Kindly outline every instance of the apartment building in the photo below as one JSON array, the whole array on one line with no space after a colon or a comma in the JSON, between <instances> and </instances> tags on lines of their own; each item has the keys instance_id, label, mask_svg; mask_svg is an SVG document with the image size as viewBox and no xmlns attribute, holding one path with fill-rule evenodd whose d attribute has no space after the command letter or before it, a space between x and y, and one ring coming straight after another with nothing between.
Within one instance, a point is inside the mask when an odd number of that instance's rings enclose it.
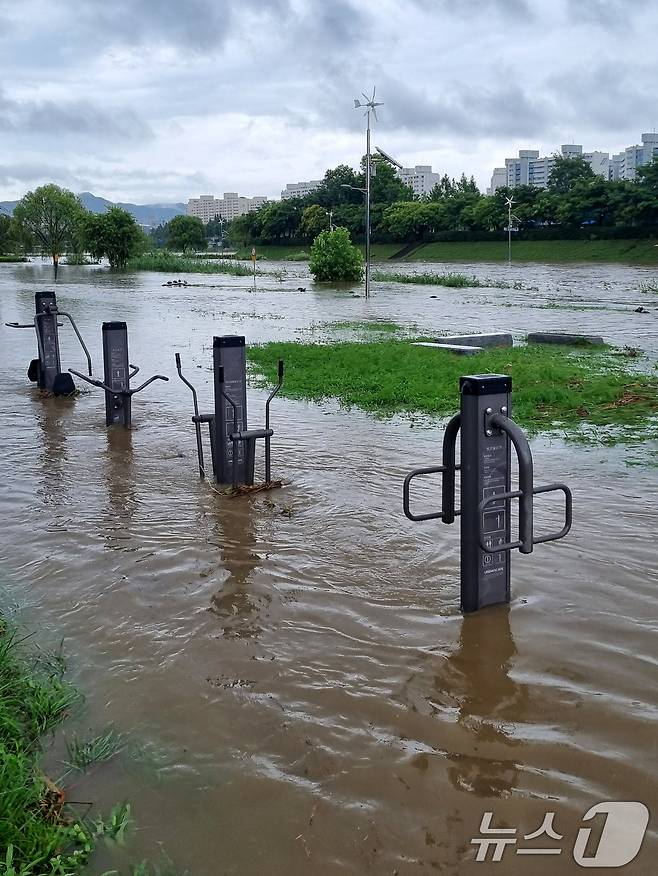
<instances>
[{"instance_id":1,"label":"apartment building","mask_svg":"<svg viewBox=\"0 0 658 876\"><path fill-rule=\"evenodd\" d=\"M440 179L439 173L433 171L431 166L419 165L412 168L402 168L397 170L397 174L402 182L412 188L415 197L420 198L424 195L428 195Z\"/></svg>"},{"instance_id":2,"label":"apartment building","mask_svg":"<svg viewBox=\"0 0 658 876\"><path fill-rule=\"evenodd\" d=\"M307 196L314 190L318 188L322 184L323 180L312 180L304 182L288 183L285 188L281 193L281 199L283 200L295 198L302 198Z\"/></svg>"},{"instance_id":3,"label":"apartment building","mask_svg":"<svg viewBox=\"0 0 658 876\"><path fill-rule=\"evenodd\" d=\"M612 156L611 165L611 178L631 180L636 179L636 171L640 166L650 163L653 158L658 155L658 133L642 133L642 144L628 147L622 152Z\"/></svg>"},{"instance_id":4,"label":"apartment building","mask_svg":"<svg viewBox=\"0 0 658 876\"><path fill-rule=\"evenodd\" d=\"M198 198L192 198L188 200L187 209L187 215L200 218L204 224L216 218L231 220L237 217L258 209L268 200L266 196L245 197L232 192L225 192L222 198L216 198L212 195L202 195Z\"/></svg>"},{"instance_id":5,"label":"apartment building","mask_svg":"<svg viewBox=\"0 0 658 876\"><path fill-rule=\"evenodd\" d=\"M606 179L635 179L637 168L650 162L654 156L658 155L658 133L644 133L642 137L642 144L629 147L622 152L611 157L609 153L598 151L584 152L581 145L573 144L561 145L560 155L565 158L580 157L590 165L594 173ZM512 188L521 185L533 185L546 188L556 156L540 156L538 150L520 150L517 157L505 159L505 168L494 168L488 194L494 194L497 189L504 186Z\"/></svg>"}]
</instances>

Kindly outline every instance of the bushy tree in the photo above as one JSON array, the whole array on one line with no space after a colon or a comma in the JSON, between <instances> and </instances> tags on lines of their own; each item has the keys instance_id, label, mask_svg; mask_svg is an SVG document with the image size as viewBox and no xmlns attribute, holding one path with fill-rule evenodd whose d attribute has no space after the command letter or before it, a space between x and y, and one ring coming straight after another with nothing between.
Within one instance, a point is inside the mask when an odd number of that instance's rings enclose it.
<instances>
[{"instance_id":1,"label":"bushy tree","mask_svg":"<svg viewBox=\"0 0 658 876\"><path fill-rule=\"evenodd\" d=\"M43 253L51 256L56 273L60 256L73 242L85 212L81 203L73 193L54 184L47 184L27 193L16 206L13 213L13 221L19 234L27 235Z\"/></svg>"},{"instance_id":2,"label":"bushy tree","mask_svg":"<svg viewBox=\"0 0 658 876\"><path fill-rule=\"evenodd\" d=\"M9 252L12 248L13 244L13 240L11 232L11 220L9 216L0 213L0 255Z\"/></svg>"},{"instance_id":3,"label":"bushy tree","mask_svg":"<svg viewBox=\"0 0 658 876\"><path fill-rule=\"evenodd\" d=\"M548 187L549 191L560 194L565 194L571 191L578 182L592 180L595 176L590 164L580 156L568 157L554 155L554 163L548 181Z\"/></svg>"},{"instance_id":4,"label":"bushy tree","mask_svg":"<svg viewBox=\"0 0 658 876\"><path fill-rule=\"evenodd\" d=\"M96 258L107 257L111 268L124 268L130 258L138 254L145 244L145 236L132 215L119 207L113 206L104 214L87 214L82 223L82 237L85 249Z\"/></svg>"},{"instance_id":5,"label":"bushy tree","mask_svg":"<svg viewBox=\"0 0 658 876\"><path fill-rule=\"evenodd\" d=\"M328 229L329 225L329 220L328 211L324 208L316 204L304 208L299 229L302 236L313 239L324 230Z\"/></svg>"},{"instance_id":6,"label":"bushy tree","mask_svg":"<svg viewBox=\"0 0 658 876\"><path fill-rule=\"evenodd\" d=\"M331 231L324 231L319 234L314 241L310 252L309 269L315 280L322 281L359 281L363 276L363 258L359 249L352 244L347 229L341 227Z\"/></svg>"},{"instance_id":7,"label":"bushy tree","mask_svg":"<svg viewBox=\"0 0 658 876\"><path fill-rule=\"evenodd\" d=\"M166 247L171 250L192 251L207 249L207 241L204 223L198 217L179 215L172 218L166 227Z\"/></svg>"}]
</instances>

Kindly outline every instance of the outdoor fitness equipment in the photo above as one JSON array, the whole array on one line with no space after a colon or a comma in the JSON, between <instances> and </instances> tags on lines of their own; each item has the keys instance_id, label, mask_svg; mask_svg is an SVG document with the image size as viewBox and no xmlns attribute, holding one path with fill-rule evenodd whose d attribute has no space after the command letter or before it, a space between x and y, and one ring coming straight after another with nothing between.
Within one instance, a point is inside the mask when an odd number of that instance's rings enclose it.
<instances>
[{"instance_id":1,"label":"outdoor fitness equipment","mask_svg":"<svg viewBox=\"0 0 658 876\"><path fill-rule=\"evenodd\" d=\"M106 426L119 425L127 429L131 429L131 397L156 380L169 381L168 377L156 374L134 389L130 389L130 381L139 371L139 367L129 364L127 326L125 322L104 322L102 326L104 377L102 381L82 374L72 369L68 370L88 383L105 390Z\"/></svg>"},{"instance_id":2,"label":"outdoor fitness equipment","mask_svg":"<svg viewBox=\"0 0 658 876\"><path fill-rule=\"evenodd\" d=\"M265 427L261 429L249 429L247 423L246 366L245 338L241 336L222 336L213 338L214 400L214 414L199 414L196 388L182 375L180 353L175 354L176 366L180 378L192 392L194 409L192 420L195 426L198 461L200 477L204 478L206 474L201 433L201 423L207 423L209 428L213 472L215 480L221 484L254 486L255 445L258 439L265 439L265 486L271 485L271 438L274 432L270 427L270 403L282 388L284 373L283 359L278 361L278 383L269 396L265 405Z\"/></svg>"},{"instance_id":3,"label":"outdoor fitness equipment","mask_svg":"<svg viewBox=\"0 0 658 876\"><path fill-rule=\"evenodd\" d=\"M63 323L58 321L59 317L68 318L87 358L88 374L92 375L92 364L89 352L71 315L58 309L55 292L50 290L44 290L35 292L35 316L32 324L6 323L5 325L12 328L32 328L36 330L38 358L31 361L28 370L28 378L40 388L51 392L55 395L69 395L75 391L75 385L71 376L66 372L62 373L58 332Z\"/></svg>"},{"instance_id":4,"label":"outdoor fitness equipment","mask_svg":"<svg viewBox=\"0 0 658 876\"><path fill-rule=\"evenodd\" d=\"M456 516L461 516L461 605L463 612L472 612L489 605L510 602L510 551L516 549L525 554L531 553L534 545L563 538L570 531L572 520L572 493L563 482L535 488L533 481L533 460L528 442L522 430L510 417L512 380L506 375L475 375L460 377L460 411L448 422L443 439L442 465L412 470L405 479L403 490L404 514L413 521L440 519L446 524L453 524ZM565 522L561 531L538 537L533 536L533 499L535 494L562 491L565 497ZM438 512L415 515L410 510L410 485L413 478L434 473L442 473L442 508ZM517 541L510 541L510 500L519 498L519 532ZM510 443L514 446L518 461L519 489L511 490ZM458 469L461 473L461 509L455 511L455 474ZM461 432L461 463L455 464L457 432Z\"/></svg>"}]
</instances>

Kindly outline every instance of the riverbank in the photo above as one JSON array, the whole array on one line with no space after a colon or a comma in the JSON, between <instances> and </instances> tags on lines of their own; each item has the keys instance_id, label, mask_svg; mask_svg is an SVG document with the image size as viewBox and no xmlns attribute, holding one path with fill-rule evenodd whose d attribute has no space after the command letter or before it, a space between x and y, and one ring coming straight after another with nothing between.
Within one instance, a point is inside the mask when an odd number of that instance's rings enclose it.
<instances>
[{"instance_id":1,"label":"riverbank","mask_svg":"<svg viewBox=\"0 0 658 876\"><path fill-rule=\"evenodd\" d=\"M655 240L571 240L539 241L519 240L512 243L512 262L532 262L552 264L573 263L616 263L653 266L658 267L658 247ZM465 241L461 242L442 242L421 244L404 255L399 261L456 262L507 262L508 250L506 241ZM282 261L299 261L307 259L310 248L297 246L256 246L258 258ZM401 243L389 244L372 244L371 251L373 261L397 260L395 255L407 248ZM251 248L238 250L235 258L250 258Z\"/></svg>"}]
</instances>

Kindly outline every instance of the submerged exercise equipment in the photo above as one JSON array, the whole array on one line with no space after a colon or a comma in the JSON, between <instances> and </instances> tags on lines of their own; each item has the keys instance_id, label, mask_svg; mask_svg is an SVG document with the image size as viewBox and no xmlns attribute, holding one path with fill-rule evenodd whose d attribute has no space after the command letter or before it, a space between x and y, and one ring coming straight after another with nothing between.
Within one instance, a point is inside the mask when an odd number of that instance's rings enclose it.
<instances>
[{"instance_id":1,"label":"submerged exercise equipment","mask_svg":"<svg viewBox=\"0 0 658 876\"><path fill-rule=\"evenodd\" d=\"M58 309L55 292L51 290L44 290L35 292L35 315L33 323L21 324L14 322L4 324L11 328L32 328L36 330L38 358L31 361L28 370L28 378L40 388L51 392L55 395L69 395L75 391L75 384L69 373L62 373L58 329L64 325L58 321L60 316L67 318L70 322L86 356L89 376L92 374L92 366L91 357L80 333L71 315Z\"/></svg>"},{"instance_id":2,"label":"submerged exercise equipment","mask_svg":"<svg viewBox=\"0 0 658 876\"><path fill-rule=\"evenodd\" d=\"M525 554L531 553L534 545L563 538L570 531L572 520L572 493L563 482L535 488L533 481L533 460L527 439L520 427L510 419L512 381L508 375L469 375L460 378L460 411L448 422L443 439L442 465L415 469L406 476L403 489L403 507L406 517L415 521L438 519L447 524L453 524L456 516L461 516L461 607L464 612L473 612L486 606L510 601L510 553L514 548ZM562 490L565 497L565 522L561 531L535 538L533 526L533 500L535 495ZM436 513L413 514L410 509L410 483L418 476L442 473L442 509ZM519 531L517 540L511 541L510 524L511 500L519 498ZM519 489L511 490L511 444L515 449L518 460ZM455 510L455 483L457 470L461 473L461 509ZM456 441L460 432L461 462L456 464Z\"/></svg>"},{"instance_id":3,"label":"submerged exercise equipment","mask_svg":"<svg viewBox=\"0 0 658 876\"><path fill-rule=\"evenodd\" d=\"M241 336L222 336L213 338L214 404L214 413L200 415L196 390L192 384L182 373L180 354L175 354L176 366L180 379L192 391L194 411L192 421L195 426L197 450L200 477L204 478L206 474L201 431L201 423L208 423L214 479L221 484L254 486L255 447L257 439L265 439L265 485L271 485L271 438L274 432L270 427L270 403L282 388L284 373L283 359L278 361L278 382L265 403L265 428L248 429L246 382L246 357L245 338Z\"/></svg>"},{"instance_id":4,"label":"submerged exercise equipment","mask_svg":"<svg viewBox=\"0 0 658 876\"><path fill-rule=\"evenodd\" d=\"M127 327L126 322L103 322L102 327L104 373L103 380L88 377L72 369L68 370L88 383L105 390L106 426L118 425L131 429L131 397L156 380L169 381L168 377L156 374L134 389L130 387L130 380L139 372L140 368L129 363Z\"/></svg>"}]
</instances>

